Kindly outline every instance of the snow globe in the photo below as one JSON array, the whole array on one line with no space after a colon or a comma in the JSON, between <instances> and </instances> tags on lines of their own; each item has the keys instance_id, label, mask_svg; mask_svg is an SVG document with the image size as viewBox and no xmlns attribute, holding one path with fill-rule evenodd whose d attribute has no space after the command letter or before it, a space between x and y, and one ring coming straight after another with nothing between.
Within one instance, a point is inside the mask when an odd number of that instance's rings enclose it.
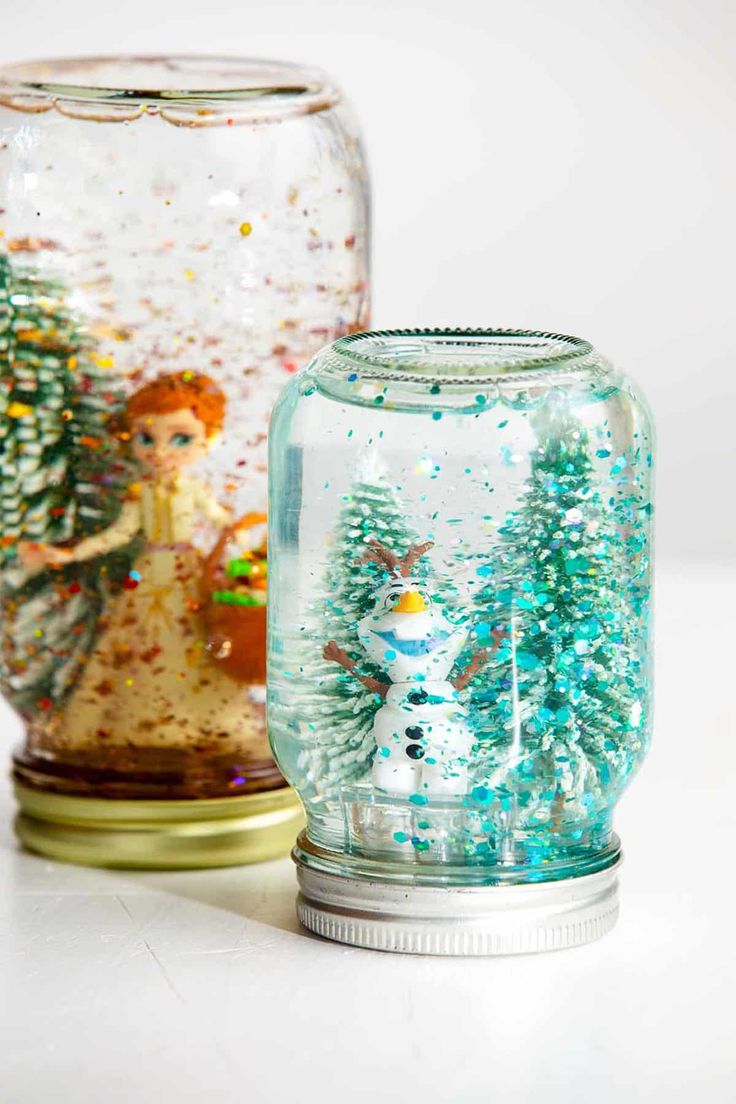
<instances>
[{"instance_id":1,"label":"snow globe","mask_svg":"<svg viewBox=\"0 0 736 1104\"><path fill-rule=\"evenodd\" d=\"M327 341L366 326L368 307L368 190L360 137L344 98L323 73L293 64L196 57L62 59L9 66L0 71L0 598L2 602L0 677L4 696L25 721L26 741L14 756L19 836L30 848L69 861L129 866L202 866L257 860L287 850L302 819L301 805L272 760L266 733L266 429L271 407L285 379Z\"/></svg>"},{"instance_id":2,"label":"snow globe","mask_svg":"<svg viewBox=\"0 0 736 1104\"><path fill-rule=\"evenodd\" d=\"M273 413L270 435L268 717L271 742L279 767L304 801L308 822L296 845L300 919L310 930L340 941L386 950L445 954L513 953L573 946L604 935L617 918L620 844L612 829L612 810L648 750L651 720L651 641L650 634L652 429L645 404L634 386L582 339L528 331L406 330L349 335L322 351L284 390Z\"/></svg>"}]
</instances>

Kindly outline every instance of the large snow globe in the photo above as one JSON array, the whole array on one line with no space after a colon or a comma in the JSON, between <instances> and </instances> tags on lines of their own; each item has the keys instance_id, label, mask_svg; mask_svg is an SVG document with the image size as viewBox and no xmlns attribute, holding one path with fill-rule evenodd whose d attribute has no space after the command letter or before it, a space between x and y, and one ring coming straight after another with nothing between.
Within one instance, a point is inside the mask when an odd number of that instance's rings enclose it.
<instances>
[{"instance_id":1,"label":"large snow globe","mask_svg":"<svg viewBox=\"0 0 736 1104\"><path fill-rule=\"evenodd\" d=\"M270 436L269 730L277 762L304 802L309 822L294 851L300 880L299 915L306 927L337 940L390 950L438 953L504 953L575 945L602 935L615 922L620 844L612 829L613 807L641 763L649 741L651 714L650 576L652 429L646 408L635 387L582 340L543 332L409 330L351 335L338 340L289 383L274 410Z\"/></svg>"},{"instance_id":2,"label":"large snow globe","mask_svg":"<svg viewBox=\"0 0 736 1104\"><path fill-rule=\"evenodd\" d=\"M368 324L368 183L358 128L343 96L324 73L300 65L241 58L189 57L89 57L24 63L0 70L0 638L0 687L25 724L25 740L14 756L19 835L27 845L52 857L107 865L198 866L260 859L287 850L302 819L301 806L270 757L265 714L267 422L282 383L325 343Z\"/></svg>"}]
</instances>

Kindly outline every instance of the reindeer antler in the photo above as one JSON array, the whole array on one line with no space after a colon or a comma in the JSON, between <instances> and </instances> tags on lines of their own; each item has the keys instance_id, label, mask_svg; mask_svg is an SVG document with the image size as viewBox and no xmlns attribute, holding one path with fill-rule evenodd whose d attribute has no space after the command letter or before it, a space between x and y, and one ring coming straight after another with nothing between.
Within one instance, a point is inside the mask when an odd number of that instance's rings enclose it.
<instances>
[{"instance_id":1,"label":"reindeer antler","mask_svg":"<svg viewBox=\"0 0 736 1104\"><path fill-rule=\"evenodd\" d=\"M395 572L400 563L399 557L394 554L391 550L374 538L372 538L367 542L370 546L363 556L361 562L374 562L385 568L390 573Z\"/></svg>"},{"instance_id":2,"label":"reindeer antler","mask_svg":"<svg viewBox=\"0 0 736 1104\"><path fill-rule=\"evenodd\" d=\"M400 568L402 576L406 577L410 575L412 566L418 560L433 546L434 541L427 541L417 545L411 545L406 554L400 559Z\"/></svg>"}]
</instances>

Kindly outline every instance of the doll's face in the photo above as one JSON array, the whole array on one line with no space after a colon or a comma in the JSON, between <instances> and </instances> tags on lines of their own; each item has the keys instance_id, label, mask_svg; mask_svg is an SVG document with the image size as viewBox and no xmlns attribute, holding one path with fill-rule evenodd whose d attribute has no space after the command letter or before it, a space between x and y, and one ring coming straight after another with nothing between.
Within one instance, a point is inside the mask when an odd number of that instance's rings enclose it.
<instances>
[{"instance_id":1,"label":"doll's face","mask_svg":"<svg viewBox=\"0 0 736 1104\"><path fill-rule=\"evenodd\" d=\"M191 410L185 408L168 413L142 415L133 421L131 427L131 445L134 456L149 471L162 475L172 475L194 463L207 453L213 440L207 436L204 424L195 417Z\"/></svg>"}]
</instances>

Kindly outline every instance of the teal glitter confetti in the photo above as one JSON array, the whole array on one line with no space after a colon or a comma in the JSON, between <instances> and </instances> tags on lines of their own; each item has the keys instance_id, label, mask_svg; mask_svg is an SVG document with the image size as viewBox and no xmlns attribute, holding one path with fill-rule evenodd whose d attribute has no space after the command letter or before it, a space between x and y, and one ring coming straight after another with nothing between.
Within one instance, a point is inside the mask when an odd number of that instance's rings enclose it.
<instances>
[{"instance_id":1,"label":"teal glitter confetti","mask_svg":"<svg viewBox=\"0 0 736 1104\"><path fill-rule=\"evenodd\" d=\"M421 852L429 850L430 845L429 841L415 837L411 839L412 846L417 850Z\"/></svg>"}]
</instances>

